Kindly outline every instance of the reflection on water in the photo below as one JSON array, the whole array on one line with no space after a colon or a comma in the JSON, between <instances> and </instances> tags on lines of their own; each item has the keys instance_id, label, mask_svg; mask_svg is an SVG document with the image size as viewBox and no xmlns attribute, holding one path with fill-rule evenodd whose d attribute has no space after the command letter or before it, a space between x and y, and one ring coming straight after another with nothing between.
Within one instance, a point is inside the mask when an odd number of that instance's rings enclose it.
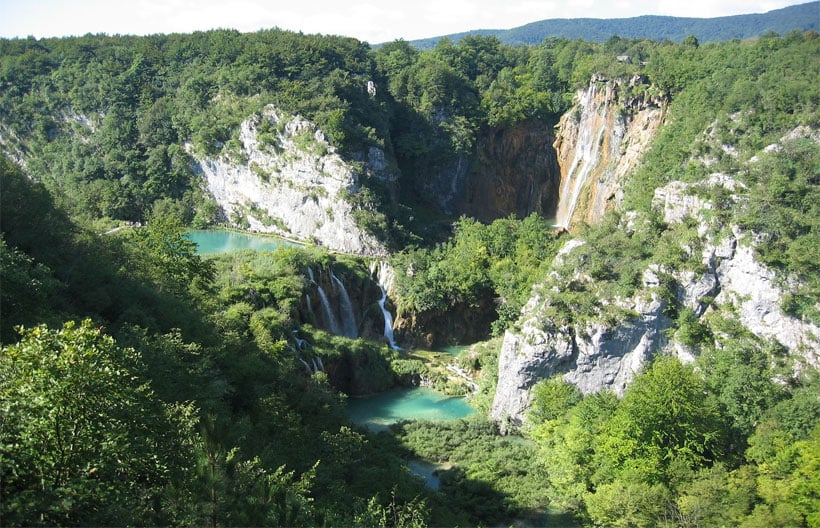
<instances>
[{"instance_id":1,"label":"reflection on water","mask_svg":"<svg viewBox=\"0 0 820 528\"><path fill-rule=\"evenodd\" d=\"M348 400L347 410L353 422L375 431L386 429L390 425L402 420L424 420L441 421L461 418L473 413L474 409L462 398L448 397L430 389L420 388L406 388L390 390L376 395L363 398L352 398Z\"/></svg>"}]
</instances>

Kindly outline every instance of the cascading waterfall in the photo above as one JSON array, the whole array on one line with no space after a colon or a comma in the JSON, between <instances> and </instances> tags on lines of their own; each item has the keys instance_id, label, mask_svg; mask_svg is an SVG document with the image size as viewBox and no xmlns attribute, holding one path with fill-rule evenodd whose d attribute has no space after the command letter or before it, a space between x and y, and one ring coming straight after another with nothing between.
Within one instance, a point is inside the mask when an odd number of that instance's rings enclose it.
<instances>
[{"instance_id":1,"label":"cascading waterfall","mask_svg":"<svg viewBox=\"0 0 820 528\"><path fill-rule=\"evenodd\" d=\"M589 175L597 165L602 137L605 131L605 120L594 111L597 92L597 86L594 82L580 101L580 105L583 109L578 124L580 131L573 159L569 169L564 176L559 195L559 203L556 215L556 224L561 227L568 228L586 180Z\"/></svg>"},{"instance_id":2,"label":"cascading waterfall","mask_svg":"<svg viewBox=\"0 0 820 528\"><path fill-rule=\"evenodd\" d=\"M324 314L329 327L330 332L338 335L342 335L341 327L333 311L328 298L323 288L317 284L317 289L321 302Z\"/></svg>"},{"instance_id":3,"label":"cascading waterfall","mask_svg":"<svg viewBox=\"0 0 820 528\"><path fill-rule=\"evenodd\" d=\"M394 270L385 262L374 262L370 265L371 276L375 277L381 291L382 295L378 303L382 311L384 320L384 336L392 349L399 349L395 341L393 329L393 319L391 313L386 309L387 293L388 289L392 286L394 278Z\"/></svg>"},{"instance_id":4,"label":"cascading waterfall","mask_svg":"<svg viewBox=\"0 0 820 528\"><path fill-rule=\"evenodd\" d=\"M307 269L310 281L316 284L318 294L320 298L323 313L329 329L332 334L343 335L340 325L333 311L328 298L320 283L314 280L314 275L312 270L309 266Z\"/></svg>"},{"instance_id":5,"label":"cascading waterfall","mask_svg":"<svg viewBox=\"0 0 820 528\"><path fill-rule=\"evenodd\" d=\"M337 286L339 295L342 324L342 329L343 335L350 338L354 338L358 337L358 329L352 305L347 291L343 283L331 271L330 276L332 280Z\"/></svg>"}]
</instances>

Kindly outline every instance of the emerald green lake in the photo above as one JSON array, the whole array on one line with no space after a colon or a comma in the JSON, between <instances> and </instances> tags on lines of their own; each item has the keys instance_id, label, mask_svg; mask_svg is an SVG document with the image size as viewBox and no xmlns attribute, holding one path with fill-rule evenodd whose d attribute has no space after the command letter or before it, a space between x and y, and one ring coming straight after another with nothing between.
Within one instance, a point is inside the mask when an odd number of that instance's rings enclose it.
<instances>
[{"instance_id":1,"label":"emerald green lake","mask_svg":"<svg viewBox=\"0 0 820 528\"><path fill-rule=\"evenodd\" d=\"M187 237L197 244L197 253L204 255L223 253L242 250L271 251L282 245L297 245L294 243L269 236L256 235L223 230L195 230L188 233Z\"/></svg>"},{"instance_id":2,"label":"emerald green lake","mask_svg":"<svg viewBox=\"0 0 820 528\"><path fill-rule=\"evenodd\" d=\"M385 429L392 424L402 420L421 420L442 421L460 418L470 415L476 411L462 398L448 397L430 389L420 387L395 389L372 396L361 398L352 398L348 400L347 409L352 421L357 424L376 431Z\"/></svg>"}]
</instances>

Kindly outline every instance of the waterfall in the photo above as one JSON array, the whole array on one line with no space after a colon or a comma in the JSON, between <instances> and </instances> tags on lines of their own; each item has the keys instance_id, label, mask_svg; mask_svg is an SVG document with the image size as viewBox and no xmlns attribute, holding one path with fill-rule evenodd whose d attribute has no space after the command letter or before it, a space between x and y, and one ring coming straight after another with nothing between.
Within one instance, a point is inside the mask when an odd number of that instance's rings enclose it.
<instances>
[{"instance_id":1,"label":"waterfall","mask_svg":"<svg viewBox=\"0 0 820 528\"><path fill-rule=\"evenodd\" d=\"M602 141L602 135L606 132L605 121L596 110L595 103L597 91L597 83L593 83L578 103L582 110L578 123L578 136L577 143L574 147L574 156L569 168L563 176L561 187L559 191L559 203L556 215L556 224L561 227L568 228L578 202L579 197L589 174L596 168L600 154L600 148Z\"/></svg>"},{"instance_id":2,"label":"waterfall","mask_svg":"<svg viewBox=\"0 0 820 528\"><path fill-rule=\"evenodd\" d=\"M379 305L382 311L384 319L384 335L392 349L397 349L399 348L395 342L393 330L393 321L391 313L385 307L387 296L386 290L380 285L382 296L379 301Z\"/></svg>"},{"instance_id":3,"label":"waterfall","mask_svg":"<svg viewBox=\"0 0 820 528\"><path fill-rule=\"evenodd\" d=\"M384 336L387 340L391 348L398 350L399 348L395 342L393 330L393 319L391 313L386 309L387 291L392 285L394 280L394 270L385 262L374 262L370 265L371 276L375 277L380 288L382 295L378 303L383 314L384 322Z\"/></svg>"},{"instance_id":4,"label":"waterfall","mask_svg":"<svg viewBox=\"0 0 820 528\"><path fill-rule=\"evenodd\" d=\"M301 357L297 357L298 361L302 363L305 367L306 368L309 375L313 373L310 368L309 364L303 359Z\"/></svg>"},{"instance_id":5,"label":"waterfall","mask_svg":"<svg viewBox=\"0 0 820 528\"><path fill-rule=\"evenodd\" d=\"M330 277L337 286L339 294L343 335L350 338L354 338L358 337L358 330L352 305L347 291L343 283L330 271Z\"/></svg>"},{"instance_id":6,"label":"waterfall","mask_svg":"<svg viewBox=\"0 0 820 528\"><path fill-rule=\"evenodd\" d=\"M338 321L330 305L329 300L324 290L321 285L317 283L317 289L321 302L324 315L331 333L339 335L343 335Z\"/></svg>"}]
</instances>

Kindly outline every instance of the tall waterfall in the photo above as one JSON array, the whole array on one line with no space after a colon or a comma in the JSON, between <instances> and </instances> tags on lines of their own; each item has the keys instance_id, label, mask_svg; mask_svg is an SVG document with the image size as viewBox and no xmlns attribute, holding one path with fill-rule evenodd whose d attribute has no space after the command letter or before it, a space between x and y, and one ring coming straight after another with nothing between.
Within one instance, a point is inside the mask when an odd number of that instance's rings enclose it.
<instances>
[{"instance_id":1,"label":"tall waterfall","mask_svg":"<svg viewBox=\"0 0 820 528\"><path fill-rule=\"evenodd\" d=\"M379 262L373 261L370 267L371 274L376 280L380 288L382 295L378 303L382 311L384 320L384 336L392 349L399 349L395 341L393 329L393 319L391 313L386 309L387 291L392 285L395 277L394 272L387 262Z\"/></svg>"},{"instance_id":2,"label":"tall waterfall","mask_svg":"<svg viewBox=\"0 0 820 528\"><path fill-rule=\"evenodd\" d=\"M623 182L639 163L643 155L650 147L658 129L664 120L666 102L663 97L650 95L649 80L640 75L635 75L628 79L620 78L608 80L597 73L592 77L589 87L578 92L574 105L559 121L555 147L561 174L556 220L559 227L569 228L571 224L579 222L596 223L608 210L618 207L623 197Z\"/></svg>"},{"instance_id":3,"label":"tall waterfall","mask_svg":"<svg viewBox=\"0 0 820 528\"><path fill-rule=\"evenodd\" d=\"M600 107L595 104L598 88L597 83L592 82L589 89L585 91L578 104L580 113L578 126L580 131L575 148L575 154L569 168L563 176L561 187L559 191L559 202L556 214L556 224L561 227L568 228L578 202L579 197L589 175L597 165L606 122L599 113Z\"/></svg>"},{"instance_id":4,"label":"tall waterfall","mask_svg":"<svg viewBox=\"0 0 820 528\"><path fill-rule=\"evenodd\" d=\"M322 286L317 283L317 289L321 302L326 321L329 327L329 329L333 334L342 335L341 327L331 306L328 298Z\"/></svg>"},{"instance_id":5,"label":"tall waterfall","mask_svg":"<svg viewBox=\"0 0 820 528\"><path fill-rule=\"evenodd\" d=\"M352 338L358 337L358 327L355 319L355 315L353 309L348 293L343 283L334 275L331 269L330 274L331 279L335 283L339 293L341 316L342 330L342 334L347 337Z\"/></svg>"}]
</instances>

